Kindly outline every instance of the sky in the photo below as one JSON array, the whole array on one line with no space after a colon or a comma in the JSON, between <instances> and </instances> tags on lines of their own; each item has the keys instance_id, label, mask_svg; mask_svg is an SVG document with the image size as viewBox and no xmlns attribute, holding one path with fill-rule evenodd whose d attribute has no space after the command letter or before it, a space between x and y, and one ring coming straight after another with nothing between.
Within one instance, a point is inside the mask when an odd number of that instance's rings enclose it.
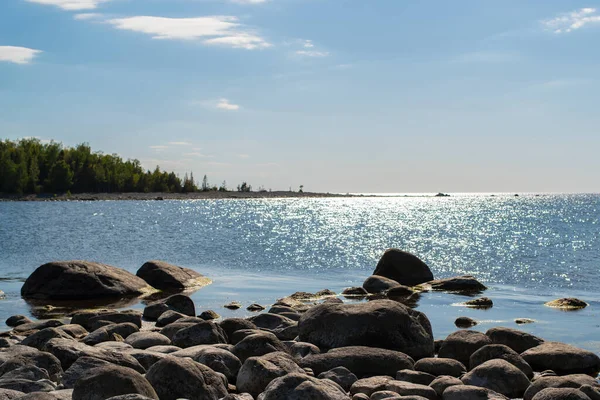
<instances>
[{"instance_id":1,"label":"sky","mask_svg":"<svg viewBox=\"0 0 600 400\"><path fill-rule=\"evenodd\" d=\"M140 160L146 169L161 168L181 174L192 171L198 180L206 173L210 182L219 186L223 180L232 188L243 181L259 188L329 192L600 192L600 48L600 1L556 0L131 0L1 0L0 5L0 139L36 138L61 142L68 147L86 142L95 150Z\"/></svg>"}]
</instances>

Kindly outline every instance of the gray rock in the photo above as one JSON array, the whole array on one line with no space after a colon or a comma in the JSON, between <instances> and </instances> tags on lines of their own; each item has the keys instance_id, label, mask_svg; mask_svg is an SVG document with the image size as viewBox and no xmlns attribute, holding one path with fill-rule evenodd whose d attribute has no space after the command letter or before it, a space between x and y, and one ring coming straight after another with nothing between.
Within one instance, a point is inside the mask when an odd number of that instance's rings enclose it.
<instances>
[{"instance_id":1,"label":"gray rock","mask_svg":"<svg viewBox=\"0 0 600 400\"><path fill-rule=\"evenodd\" d=\"M253 312L257 312L262 311L266 308L265 307L259 304L255 303L253 303L246 308L246 310Z\"/></svg>"},{"instance_id":2,"label":"gray rock","mask_svg":"<svg viewBox=\"0 0 600 400\"><path fill-rule=\"evenodd\" d=\"M449 335L444 341L438 353L439 357L444 358L451 358L460 361L464 366L469 365L471 355L480 348L491 343L491 341L489 337L479 332L466 330L460 330Z\"/></svg>"},{"instance_id":3,"label":"gray rock","mask_svg":"<svg viewBox=\"0 0 600 400\"><path fill-rule=\"evenodd\" d=\"M525 332L514 329L502 327L496 327L488 330L486 334L491 340L493 344L502 344L509 347L519 354L529 349L544 343L544 340L538 337Z\"/></svg>"},{"instance_id":4,"label":"gray rock","mask_svg":"<svg viewBox=\"0 0 600 400\"><path fill-rule=\"evenodd\" d=\"M63 262L53 262L45 264L36 269L27 279L21 289L21 295L26 298L68 300L96 299L110 297L117 297L138 296L155 290L143 280L124 270L104 264L86 261L65 261Z\"/></svg>"},{"instance_id":5,"label":"gray rock","mask_svg":"<svg viewBox=\"0 0 600 400\"><path fill-rule=\"evenodd\" d=\"M301 373L291 373L287 375L273 379L258 398L260 400L302 399L321 400L349 400L349 396L333 382L328 380L322 380L311 377Z\"/></svg>"},{"instance_id":6,"label":"gray rock","mask_svg":"<svg viewBox=\"0 0 600 400\"><path fill-rule=\"evenodd\" d=\"M183 290L187 288L206 286L212 282L210 279L189 268L185 268L169 264L163 261L154 260L146 262L137 272L136 275L144 280L150 285L161 290Z\"/></svg>"},{"instance_id":7,"label":"gray rock","mask_svg":"<svg viewBox=\"0 0 600 400\"><path fill-rule=\"evenodd\" d=\"M210 310L205 310L207 311L203 311L198 317L204 320L211 321L211 320L215 320L220 318L220 315L215 312L216 311Z\"/></svg>"},{"instance_id":8,"label":"gray rock","mask_svg":"<svg viewBox=\"0 0 600 400\"><path fill-rule=\"evenodd\" d=\"M29 323L34 322L27 317L23 315L13 315L6 320L6 325L13 328L26 323Z\"/></svg>"},{"instance_id":9,"label":"gray rock","mask_svg":"<svg viewBox=\"0 0 600 400\"><path fill-rule=\"evenodd\" d=\"M125 343L130 344L133 348L142 349L146 349L154 346L171 345L171 340L165 336L157 332L147 332L137 332L130 335L125 339Z\"/></svg>"},{"instance_id":10,"label":"gray rock","mask_svg":"<svg viewBox=\"0 0 600 400\"><path fill-rule=\"evenodd\" d=\"M254 400L254 399L251 395L247 393L237 394L232 394L230 393L222 399L220 400Z\"/></svg>"},{"instance_id":11,"label":"gray rock","mask_svg":"<svg viewBox=\"0 0 600 400\"><path fill-rule=\"evenodd\" d=\"M570 388L548 388L541 391L534 396L532 400L590 400L590 398L578 389Z\"/></svg>"},{"instance_id":12,"label":"gray rock","mask_svg":"<svg viewBox=\"0 0 600 400\"><path fill-rule=\"evenodd\" d=\"M359 394L363 394L367 396L367 398L373 393L379 391L387 390L386 386L388 382L394 380L391 376L383 375L381 376L372 376L365 378L360 379L353 384L350 389L350 394L354 396Z\"/></svg>"},{"instance_id":13,"label":"gray rock","mask_svg":"<svg viewBox=\"0 0 600 400\"><path fill-rule=\"evenodd\" d=\"M106 400L152 400L151 398L138 394L124 394L126 395L121 395L112 397Z\"/></svg>"},{"instance_id":14,"label":"gray rock","mask_svg":"<svg viewBox=\"0 0 600 400\"><path fill-rule=\"evenodd\" d=\"M440 376L445 375L455 377L460 377L467 372L465 365L455 359L447 358L426 358L419 360L415 363L414 368L417 371L425 372L434 376Z\"/></svg>"},{"instance_id":15,"label":"gray rock","mask_svg":"<svg viewBox=\"0 0 600 400\"><path fill-rule=\"evenodd\" d=\"M493 306L493 302L490 298L486 297L482 297L474 299L465 302L464 304L468 307L472 308L487 309L492 307Z\"/></svg>"},{"instance_id":16,"label":"gray rock","mask_svg":"<svg viewBox=\"0 0 600 400\"><path fill-rule=\"evenodd\" d=\"M600 371L600 358L595 353L562 343L556 342L546 342L522 353L521 357L531 366L534 371L552 370L559 375L577 374L581 373L596 377Z\"/></svg>"},{"instance_id":17,"label":"gray rock","mask_svg":"<svg viewBox=\"0 0 600 400\"><path fill-rule=\"evenodd\" d=\"M346 392L350 390L351 387L358 379L356 375L346 368L342 366L323 372L318 375L318 379L328 379L333 381L342 387Z\"/></svg>"},{"instance_id":18,"label":"gray rock","mask_svg":"<svg viewBox=\"0 0 600 400\"><path fill-rule=\"evenodd\" d=\"M430 281L419 285L420 290L426 290L443 291L459 293L479 293L487 289L487 287L481 283L475 278L469 275L464 275L455 277Z\"/></svg>"},{"instance_id":19,"label":"gray rock","mask_svg":"<svg viewBox=\"0 0 600 400\"><path fill-rule=\"evenodd\" d=\"M464 317L458 317L455 321L455 325L459 328L469 328L477 325L478 324L476 320L472 319L473 318L462 316Z\"/></svg>"},{"instance_id":20,"label":"gray rock","mask_svg":"<svg viewBox=\"0 0 600 400\"><path fill-rule=\"evenodd\" d=\"M413 369L414 363L413 359L403 353L396 351L370 347L352 346L333 349L326 353L310 355L300 360L299 365L304 368L311 368L317 375L323 372L328 371L336 367L343 366L360 378L367 376L380 375L395 375L397 371L405 369Z\"/></svg>"},{"instance_id":21,"label":"gray rock","mask_svg":"<svg viewBox=\"0 0 600 400\"><path fill-rule=\"evenodd\" d=\"M265 332L252 334L246 337L235 345L233 352L240 360L242 363L247 359L251 357L261 356L273 352L287 352L287 348L276 336L271 333Z\"/></svg>"},{"instance_id":22,"label":"gray rock","mask_svg":"<svg viewBox=\"0 0 600 400\"><path fill-rule=\"evenodd\" d=\"M186 317L185 315L179 312L172 310L167 310L160 314L156 321L156 327L163 327L175 322L181 319ZM164 304L162 304L166 307L169 307Z\"/></svg>"},{"instance_id":23,"label":"gray rock","mask_svg":"<svg viewBox=\"0 0 600 400\"><path fill-rule=\"evenodd\" d=\"M112 365L97 367L90 371L88 375L81 378L75 383L73 393L73 400L103 400L115 396L127 394L140 394L149 398L158 400L159 398L150 383L140 374L130 368L120 367Z\"/></svg>"},{"instance_id":24,"label":"gray rock","mask_svg":"<svg viewBox=\"0 0 600 400\"><path fill-rule=\"evenodd\" d=\"M196 316L195 306L192 300L188 296L181 294L177 294L167 297L167 298L153 303L147 306L144 310L144 318L150 320L156 320L165 312L169 310L175 311L188 316Z\"/></svg>"},{"instance_id":25,"label":"gray rock","mask_svg":"<svg viewBox=\"0 0 600 400\"><path fill-rule=\"evenodd\" d=\"M49 380L50 378L48 372L44 369L42 369L34 365L24 365L13 369L3 368L0 380L8 380L19 379L35 381L45 379Z\"/></svg>"},{"instance_id":26,"label":"gray rock","mask_svg":"<svg viewBox=\"0 0 600 400\"><path fill-rule=\"evenodd\" d=\"M102 342L95 345L93 347L109 350L116 351L128 351L134 348L130 345L126 343L119 341L109 341L107 342ZM117 340L121 340L120 338L116 337L113 339Z\"/></svg>"},{"instance_id":27,"label":"gray rock","mask_svg":"<svg viewBox=\"0 0 600 400\"><path fill-rule=\"evenodd\" d=\"M146 349L148 351L156 352L166 354L170 354L178 351L182 349L176 346L168 345L170 346L153 346Z\"/></svg>"},{"instance_id":28,"label":"gray rock","mask_svg":"<svg viewBox=\"0 0 600 400\"><path fill-rule=\"evenodd\" d=\"M487 345L481 348L471 355L470 362L470 370L480 365L489 360L496 359L502 359L512 364L521 370L529 379L533 378L533 372L531 366L517 353L506 345L493 344L491 345Z\"/></svg>"},{"instance_id":29,"label":"gray rock","mask_svg":"<svg viewBox=\"0 0 600 400\"><path fill-rule=\"evenodd\" d=\"M92 316L88 321L88 327L92 328L90 327L96 322L101 320L113 322L114 324L131 323L135 325L140 329L142 325L142 315L139 311L135 310L125 310L120 312L117 311L105 313L100 314L96 316Z\"/></svg>"},{"instance_id":30,"label":"gray rock","mask_svg":"<svg viewBox=\"0 0 600 400\"><path fill-rule=\"evenodd\" d=\"M288 348L290 353L295 359L299 360L309 355L317 354L321 353L320 349L316 346L310 343L302 342L298 342L292 341L290 346Z\"/></svg>"},{"instance_id":31,"label":"gray rock","mask_svg":"<svg viewBox=\"0 0 600 400\"><path fill-rule=\"evenodd\" d=\"M306 374L295 362L289 354L281 352L274 352L258 357L249 357L243 364L237 376L236 385L238 391L249 393L255 397L265 390L268 384L273 380L279 377L293 373Z\"/></svg>"},{"instance_id":32,"label":"gray rock","mask_svg":"<svg viewBox=\"0 0 600 400\"><path fill-rule=\"evenodd\" d=\"M366 297L369 293L365 288L361 287L350 287L348 288L347 288L342 291L342 295L345 297Z\"/></svg>"},{"instance_id":33,"label":"gray rock","mask_svg":"<svg viewBox=\"0 0 600 400\"><path fill-rule=\"evenodd\" d=\"M26 394L24 392L8 389L0 389L0 400L11 400L19 398L24 396Z\"/></svg>"},{"instance_id":34,"label":"gray rock","mask_svg":"<svg viewBox=\"0 0 600 400\"><path fill-rule=\"evenodd\" d=\"M57 320L46 320L44 321L38 321L27 323L22 324L17 326L13 330L16 334L20 334L27 333L27 335L36 331L42 330L46 328L55 327L65 325L61 321Z\"/></svg>"},{"instance_id":35,"label":"gray rock","mask_svg":"<svg viewBox=\"0 0 600 400\"><path fill-rule=\"evenodd\" d=\"M49 380L45 379L35 381L24 379L11 379L9 380L0 380L0 389L8 389L17 391L25 393L40 392L47 392L52 391L56 389L56 384Z\"/></svg>"},{"instance_id":36,"label":"gray rock","mask_svg":"<svg viewBox=\"0 0 600 400\"><path fill-rule=\"evenodd\" d=\"M508 398L501 394L495 392L491 390L481 387L466 385L462 385L460 386L452 386L447 388L444 392L442 398L444 400L508 400Z\"/></svg>"},{"instance_id":37,"label":"gray rock","mask_svg":"<svg viewBox=\"0 0 600 400\"><path fill-rule=\"evenodd\" d=\"M45 328L35 333L30 335L24 339L21 343L22 345L27 346L33 347L39 350L42 350L48 340L58 338L68 339L72 340L72 337L61 330L57 328Z\"/></svg>"},{"instance_id":38,"label":"gray rock","mask_svg":"<svg viewBox=\"0 0 600 400\"><path fill-rule=\"evenodd\" d=\"M228 338L231 338L234 332L243 329L259 329L255 324L248 320L240 318L228 318L223 320L219 324L226 334Z\"/></svg>"},{"instance_id":39,"label":"gray rock","mask_svg":"<svg viewBox=\"0 0 600 400\"><path fill-rule=\"evenodd\" d=\"M399 394L402 396L410 396L414 395L423 397L430 400L438 400L435 390L428 386L407 382L403 382L395 380L391 380L386 383L386 390L390 390Z\"/></svg>"},{"instance_id":40,"label":"gray rock","mask_svg":"<svg viewBox=\"0 0 600 400\"><path fill-rule=\"evenodd\" d=\"M189 327L179 330L173 335L172 344L179 347L184 348L205 344L227 343L227 338L224 332L219 325L211 321L203 321Z\"/></svg>"},{"instance_id":41,"label":"gray rock","mask_svg":"<svg viewBox=\"0 0 600 400\"><path fill-rule=\"evenodd\" d=\"M227 380L224 375L215 372L211 369L188 358L167 357L153 365L146 374L146 378L152 385L161 400L176 400L182 398L204 400L217 400L227 395Z\"/></svg>"},{"instance_id":42,"label":"gray rock","mask_svg":"<svg viewBox=\"0 0 600 400\"><path fill-rule=\"evenodd\" d=\"M545 303L546 306L555 308L559 308L565 310L574 310L583 309L589 305L584 301L576 298L561 298Z\"/></svg>"},{"instance_id":43,"label":"gray rock","mask_svg":"<svg viewBox=\"0 0 600 400\"><path fill-rule=\"evenodd\" d=\"M15 345L9 348L3 349L0 352L0 362L2 363L0 367L0 375L14 369L24 366L32 365L46 370L52 380L56 381L63 372L60 361L53 355L46 352L43 352L31 347L19 345Z\"/></svg>"},{"instance_id":44,"label":"gray rock","mask_svg":"<svg viewBox=\"0 0 600 400\"><path fill-rule=\"evenodd\" d=\"M582 374L571 374L573 375L559 376L544 376L537 379L529 386L523 396L523 400L532 400L537 393L547 388L579 388L586 385L596 388L600 388L600 387L595 378L588 375Z\"/></svg>"},{"instance_id":45,"label":"gray rock","mask_svg":"<svg viewBox=\"0 0 600 400\"><path fill-rule=\"evenodd\" d=\"M126 352L134 358L147 370L156 363L168 356L166 354L158 353L144 350L136 349L131 349Z\"/></svg>"},{"instance_id":46,"label":"gray rock","mask_svg":"<svg viewBox=\"0 0 600 400\"><path fill-rule=\"evenodd\" d=\"M250 318L248 319L259 328L265 328L271 330L281 329L296 325L296 321L292 320L288 318L277 314L267 313L263 313Z\"/></svg>"},{"instance_id":47,"label":"gray rock","mask_svg":"<svg viewBox=\"0 0 600 400\"><path fill-rule=\"evenodd\" d=\"M238 372L242 365L240 360L232 353L226 350L210 346L202 345L192 347L172 353L171 355L177 357L189 357L195 361L205 365L217 372L224 374L230 382L235 382Z\"/></svg>"},{"instance_id":48,"label":"gray rock","mask_svg":"<svg viewBox=\"0 0 600 400\"><path fill-rule=\"evenodd\" d=\"M526 375L519 369L509 362L502 359L492 359L474 368L461 379L465 385L469 385L487 388L510 398L514 398L521 397L529 386L530 382Z\"/></svg>"},{"instance_id":49,"label":"gray rock","mask_svg":"<svg viewBox=\"0 0 600 400\"><path fill-rule=\"evenodd\" d=\"M111 324L95 330L82 339L82 342L91 346L104 342L111 341L118 341L118 338L126 338L133 333L139 332L139 328L133 323L128 322L126 323Z\"/></svg>"},{"instance_id":50,"label":"gray rock","mask_svg":"<svg viewBox=\"0 0 600 400\"><path fill-rule=\"evenodd\" d=\"M434 354L433 338L430 322L424 314L391 300L379 300L366 303L348 304L323 304L313 307L304 314L299 323L299 340L315 344L321 348L331 348L351 346L372 346L401 351L417 359L430 356Z\"/></svg>"},{"instance_id":51,"label":"gray rock","mask_svg":"<svg viewBox=\"0 0 600 400\"><path fill-rule=\"evenodd\" d=\"M369 293L382 293L392 289L396 287L401 286L398 282L392 279L381 276L373 275L367 278L363 283L363 288Z\"/></svg>"},{"instance_id":52,"label":"gray rock","mask_svg":"<svg viewBox=\"0 0 600 400\"><path fill-rule=\"evenodd\" d=\"M83 326L76 324L67 324L55 328L65 333L74 338L81 338L88 334L88 332Z\"/></svg>"},{"instance_id":53,"label":"gray rock","mask_svg":"<svg viewBox=\"0 0 600 400\"><path fill-rule=\"evenodd\" d=\"M111 366L112 364L107 361L101 360L96 358L88 357L83 356L77 359L65 372L62 378L61 382L65 389L69 389L73 388L76 382L81 379L90 375L95 368L100 367Z\"/></svg>"},{"instance_id":54,"label":"gray rock","mask_svg":"<svg viewBox=\"0 0 600 400\"><path fill-rule=\"evenodd\" d=\"M403 285L412 286L433 280L433 275L430 269L424 262L414 255L397 249L389 249L383 255L379 261L373 275L377 275L392 279Z\"/></svg>"},{"instance_id":55,"label":"gray rock","mask_svg":"<svg viewBox=\"0 0 600 400\"><path fill-rule=\"evenodd\" d=\"M451 386L464 385L460 379L456 377L446 375L442 375L434 379L429 385L433 389L434 389L438 396L441 397L444 391Z\"/></svg>"},{"instance_id":56,"label":"gray rock","mask_svg":"<svg viewBox=\"0 0 600 400\"><path fill-rule=\"evenodd\" d=\"M160 333L168 338L172 341L174 336L178 331L182 329L191 327L204 320L197 319L199 320L195 322L179 322L179 320L164 327L160 330Z\"/></svg>"},{"instance_id":57,"label":"gray rock","mask_svg":"<svg viewBox=\"0 0 600 400\"><path fill-rule=\"evenodd\" d=\"M436 377L433 375L425 372L406 369L396 372L396 380L406 382L418 384L423 385L429 385Z\"/></svg>"}]
</instances>

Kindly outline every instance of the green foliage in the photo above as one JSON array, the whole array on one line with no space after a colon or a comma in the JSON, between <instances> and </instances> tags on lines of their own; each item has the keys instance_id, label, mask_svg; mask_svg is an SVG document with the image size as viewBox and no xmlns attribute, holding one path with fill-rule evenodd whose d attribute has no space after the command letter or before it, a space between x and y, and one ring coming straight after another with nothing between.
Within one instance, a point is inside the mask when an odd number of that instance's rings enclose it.
<instances>
[{"instance_id":1,"label":"green foliage","mask_svg":"<svg viewBox=\"0 0 600 400\"><path fill-rule=\"evenodd\" d=\"M252 186L247 184L247 182L244 182L237 186L237 191L240 192L251 192L252 190Z\"/></svg>"},{"instance_id":2,"label":"green foliage","mask_svg":"<svg viewBox=\"0 0 600 400\"><path fill-rule=\"evenodd\" d=\"M57 142L43 143L37 139L23 139L19 141L0 140L0 192L14 194L60 193L139 192L194 192L198 189L191 174L182 181L175 173L163 171L157 166L153 171L144 171L138 160L124 160L116 154L110 155L92 151L88 144L81 144L73 148L68 148Z\"/></svg>"}]
</instances>

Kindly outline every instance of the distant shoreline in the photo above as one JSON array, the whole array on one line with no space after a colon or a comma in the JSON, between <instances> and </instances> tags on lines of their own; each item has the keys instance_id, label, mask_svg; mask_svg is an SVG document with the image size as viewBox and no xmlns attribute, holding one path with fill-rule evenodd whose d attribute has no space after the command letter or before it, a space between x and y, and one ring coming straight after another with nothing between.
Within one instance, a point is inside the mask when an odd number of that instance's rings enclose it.
<instances>
[{"instance_id":1,"label":"distant shoreline","mask_svg":"<svg viewBox=\"0 0 600 400\"><path fill-rule=\"evenodd\" d=\"M230 191L226 192L214 191L208 191L206 192L178 193L92 193L65 194L55 195L50 194L30 195L4 195L0 194L0 201L91 201L115 201L119 200L132 201L180 200L226 199L270 199L293 198L340 198L371 197L359 195L327 193L297 192L283 191L261 192L244 192Z\"/></svg>"}]
</instances>

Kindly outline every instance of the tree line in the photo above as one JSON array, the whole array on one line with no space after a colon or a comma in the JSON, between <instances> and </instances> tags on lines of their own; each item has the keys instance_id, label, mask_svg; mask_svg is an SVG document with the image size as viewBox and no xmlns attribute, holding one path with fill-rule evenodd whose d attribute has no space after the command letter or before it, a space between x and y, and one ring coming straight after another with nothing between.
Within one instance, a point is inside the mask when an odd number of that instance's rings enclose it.
<instances>
[{"instance_id":1,"label":"tree line","mask_svg":"<svg viewBox=\"0 0 600 400\"><path fill-rule=\"evenodd\" d=\"M66 147L56 142L43 143L37 139L23 139L16 141L0 140L0 192L8 194L71 193L159 192L182 193L213 190L228 191L225 181L218 187L209 185L208 180L205 174L200 187L194 180L193 173L187 174L182 178L173 172L162 171L158 165L153 171L143 169L140 162L135 159L124 160L116 154L105 154L101 152L93 152L90 146L84 143L73 147ZM243 190L251 190L251 187L244 182ZM240 184L238 190L243 188Z\"/></svg>"}]
</instances>

